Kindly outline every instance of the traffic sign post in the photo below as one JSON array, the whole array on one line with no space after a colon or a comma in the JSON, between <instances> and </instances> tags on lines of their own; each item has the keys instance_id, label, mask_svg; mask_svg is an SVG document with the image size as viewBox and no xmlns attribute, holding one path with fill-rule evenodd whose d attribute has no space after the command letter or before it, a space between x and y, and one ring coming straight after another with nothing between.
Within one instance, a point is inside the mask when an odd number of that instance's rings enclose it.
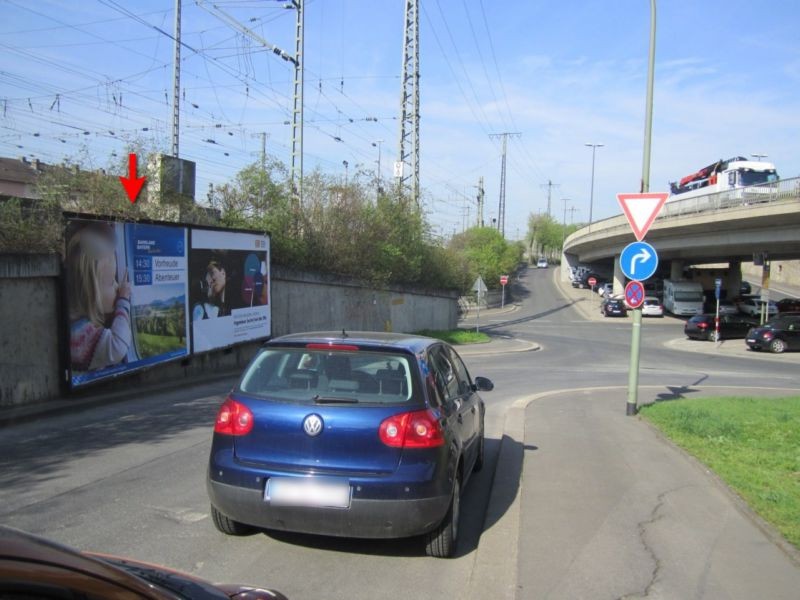
<instances>
[{"instance_id":1,"label":"traffic sign post","mask_svg":"<svg viewBox=\"0 0 800 600\"><path fill-rule=\"evenodd\" d=\"M487 293L487 288L480 274L473 285L472 290L476 292L477 300L476 332L479 332L480 312L480 305L483 294Z\"/></svg>"},{"instance_id":2,"label":"traffic sign post","mask_svg":"<svg viewBox=\"0 0 800 600\"><path fill-rule=\"evenodd\" d=\"M502 287L501 306L501 308L504 308L505 288L505 287L508 282L508 276L503 274L500 278L500 282Z\"/></svg>"},{"instance_id":3,"label":"traffic sign post","mask_svg":"<svg viewBox=\"0 0 800 600\"><path fill-rule=\"evenodd\" d=\"M641 285L643 303L643 286L640 282L654 275L658 265L658 257L654 248L642 241L667 199L669 193L620 193L617 198L636 238L637 242L628 245L620 255L620 265L626 277L639 285L637 286L626 285L626 299L630 287L632 296ZM626 407L626 415L631 416L637 414L638 394L638 382L642 316L641 305L633 309L630 365L629 370L628 395ZM643 190L648 190L643 176Z\"/></svg>"}]
</instances>

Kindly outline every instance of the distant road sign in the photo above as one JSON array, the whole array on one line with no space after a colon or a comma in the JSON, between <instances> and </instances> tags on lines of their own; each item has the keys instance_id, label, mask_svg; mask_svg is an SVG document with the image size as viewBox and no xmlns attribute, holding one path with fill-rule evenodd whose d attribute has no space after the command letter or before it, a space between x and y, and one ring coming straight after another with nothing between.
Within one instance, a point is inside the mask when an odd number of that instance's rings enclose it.
<instances>
[{"instance_id":1,"label":"distant road sign","mask_svg":"<svg viewBox=\"0 0 800 600\"><path fill-rule=\"evenodd\" d=\"M651 277L656 271L658 264L658 257L654 248L649 244L642 241L638 241L627 245L623 250L620 256L620 266L625 277L631 280L642 281Z\"/></svg>"},{"instance_id":2,"label":"distant road sign","mask_svg":"<svg viewBox=\"0 0 800 600\"><path fill-rule=\"evenodd\" d=\"M501 285L505 286L508 282L508 277L507 275L503 275L500 277L500 281Z\"/></svg>"},{"instance_id":3,"label":"distant road sign","mask_svg":"<svg viewBox=\"0 0 800 600\"><path fill-rule=\"evenodd\" d=\"M587 283L591 286L589 287L593 287L596 285L597 281L598 280L594 277L589 277L587 281Z\"/></svg>"},{"instance_id":4,"label":"distant road sign","mask_svg":"<svg viewBox=\"0 0 800 600\"><path fill-rule=\"evenodd\" d=\"M639 281L629 281L625 288L625 293L626 303L632 308L638 308L643 304L645 292L643 284Z\"/></svg>"},{"instance_id":5,"label":"distant road sign","mask_svg":"<svg viewBox=\"0 0 800 600\"><path fill-rule=\"evenodd\" d=\"M618 200L638 242L642 240L653 223L669 195L668 193L621 193L616 195Z\"/></svg>"},{"instance_id":6,"label":"distant road sign","mask_svg":"<svg viewBox=\"0 0 800 600\"><path fill-rule=\"evenodd\" d=\"M478 277L473 285L472 290L476 292L480 295L484 294L488 291L486 286L481 276Z\"/></svg>"}]
</instances>

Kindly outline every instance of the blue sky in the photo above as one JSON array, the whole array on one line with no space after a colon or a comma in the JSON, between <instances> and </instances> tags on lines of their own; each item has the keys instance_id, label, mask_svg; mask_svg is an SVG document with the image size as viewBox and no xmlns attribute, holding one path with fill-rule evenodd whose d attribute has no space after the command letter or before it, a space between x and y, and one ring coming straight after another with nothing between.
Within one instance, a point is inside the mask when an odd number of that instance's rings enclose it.
<instances>
[{"instance_id":1,"label":"blue sky","mask_svg":"<svg viewBox=\"0 0 800 600\"><path fill-rule=\"evenodd\" d=\"M650 2L646 0L547 2L532 0L420 0L421 170L423 205L436 232L447 237L476 219L475 188L484 177L487 220L497 216L502 146L490 133L520 132L508 140L506 192L506 236L523 237L529 215L547 211L547 182L551 180L551 213L558 220L588 221L593 151L584 143L604 143L596 152L593 212L594 220L621 214L614 194L639 190L642 162ZM173 1L87 0L0 0L0 156L35 156L49 163L83 154L98 166L106 166L113 151L122 154L126 139L141 139L169 151L170 144L173 41L165 34L173 29ZM783 178L799 176L800 5L792 0L758 3L735 0L660 0L658 11L650 191L668 191L668 184L722 157L766 153ZM306 0L305 166L343 177L360 169L376 169L379 147L382 176L390 179L397 150L404 2L400 0ZM259 157L262 131L268 134L267 153L290 162L292 74L290 66L201 7L211 3L183 0L183 14L181 156L197 162L197 197L202 200L209 183L223 183ZM273 0L217 0L217 5L270 43L294 54L294 13Z\"/></svg>"}]
</instances>

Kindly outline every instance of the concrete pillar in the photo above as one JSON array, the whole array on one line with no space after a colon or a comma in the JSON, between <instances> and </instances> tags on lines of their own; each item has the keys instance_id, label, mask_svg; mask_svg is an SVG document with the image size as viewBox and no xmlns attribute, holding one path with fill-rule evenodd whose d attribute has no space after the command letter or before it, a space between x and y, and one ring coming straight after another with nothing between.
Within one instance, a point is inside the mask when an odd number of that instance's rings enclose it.
<instances>
[{"instance_id":1,"label":"concrete pillar","mask_svg":"<svg viewBox=\"0 0 800 600\"><path fill-rule=\"evenodd\" d=\"M678 280L683 279L683 271L684 265L683 261L676 260L672 260L670 268L670 280Z\"/></svg>"},{"instance_id":2,"label":"concrete pillar","mask_svg":"<svg viewBox=\"0 0 800 600\"><path fill-rule=\"evenodd\" d=\"M614 258L613 289L613 295L623 295L626 283L626 279L622 271L620 264L620 255L616 255Z\"/></svg>"},{"instance_id":3,"label":"concrete pillar","mask_svg":"<svg viewBox=\"0 0 800 600\"><path fill-rule=\"evenodd\" d=\"M723 285L727 291L727 298L731 299L739 296L739 292L742 280L741 261L735 261L729 261L729 265L727 281Z\"/></svg>"}]
</instances>

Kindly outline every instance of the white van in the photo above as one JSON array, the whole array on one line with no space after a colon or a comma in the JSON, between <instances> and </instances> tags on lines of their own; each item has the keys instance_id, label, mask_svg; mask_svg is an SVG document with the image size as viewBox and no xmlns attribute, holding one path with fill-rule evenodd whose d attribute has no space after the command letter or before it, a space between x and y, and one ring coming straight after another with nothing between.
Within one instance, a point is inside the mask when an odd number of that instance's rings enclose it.
<instances>
[{"instance_id":1,"label":"white van","mask_svg":"<svg viewBox=\"0 0 800 600\"><path fill-rule=\"evenodd\" d=\"M695 282L683 280L670 280L668 279L663 281L663 302L665 310L677 316L690 316L703 313L704 299L704 295L702 286L699 282Z\"/></svg>"}]
</instances>

